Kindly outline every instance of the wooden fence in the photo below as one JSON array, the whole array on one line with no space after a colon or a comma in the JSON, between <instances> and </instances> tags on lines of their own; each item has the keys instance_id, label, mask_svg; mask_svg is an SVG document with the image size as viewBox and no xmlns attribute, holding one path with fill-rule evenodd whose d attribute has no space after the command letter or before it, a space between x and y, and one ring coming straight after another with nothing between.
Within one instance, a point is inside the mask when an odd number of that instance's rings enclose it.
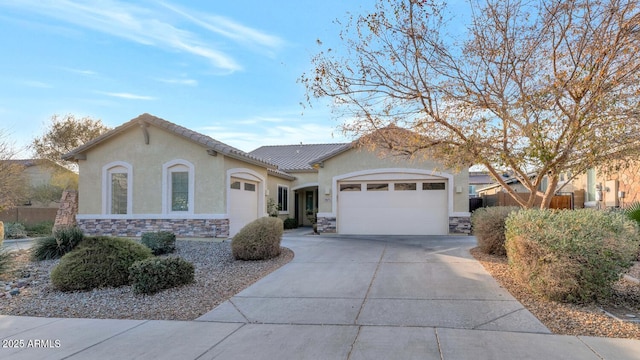
<instances>
[{"instance_id":1,"label":"wooden fence","mask_svg":"<svg viewBox=\"0 0 640 360\"><path fill-rule=\"evenodd\" d=\"M0 221L7 222L19 222L25 224L34 224L45 221L49 221L54 222L58 208L29 207L22 206L16 208L0 212Z\"/></svg>"},{"instance_id":2,"label":"wooden fence","mask_svg":"<svg viewBox=\"0 0 640 360\"><path fill-rule=\"evenodd\" d=\"M582 202L581 204L576 204L576 194L570 193L557 195L552 198L550 206L551 209L572 209L584 206L584 195L581 196ZM496 194L483 196L483 206L487 207L494 206L520 206L516 200L506 193L498 193ZM529 195L528 193L518 193L517 196L525 202ZM535 204L538 207L542 202L542 196L537 196Z\"/></svg>"}]
</instances>

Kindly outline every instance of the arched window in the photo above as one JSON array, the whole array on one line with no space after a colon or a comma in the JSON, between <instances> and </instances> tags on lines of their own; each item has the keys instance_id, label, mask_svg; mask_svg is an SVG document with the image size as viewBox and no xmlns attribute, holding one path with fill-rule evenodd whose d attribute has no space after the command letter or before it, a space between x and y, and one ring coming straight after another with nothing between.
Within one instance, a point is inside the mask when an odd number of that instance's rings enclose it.
<instances>
[{"instance_id":1,"label":"arched window","mask_svg":"<svg viewBox=\"0 0 640 360\"><path fill-rule=\"evenodd\" d=\"M132 166L125 162L118 161L108 164L103 167L103 179L102 194L103 214L124 215L131 214L132 210Z\"/></svg>"},{"instance_id":2,"label":"arched window","mask_svg":"<svg viewBox=\"0 0 640 360\"><path fill-rule=\"evenodd\" d=\"M192 214L194 205L194 168L193 164L185 160L174 160L163 165L163 213Z\"/></svg>"}]
</instances>

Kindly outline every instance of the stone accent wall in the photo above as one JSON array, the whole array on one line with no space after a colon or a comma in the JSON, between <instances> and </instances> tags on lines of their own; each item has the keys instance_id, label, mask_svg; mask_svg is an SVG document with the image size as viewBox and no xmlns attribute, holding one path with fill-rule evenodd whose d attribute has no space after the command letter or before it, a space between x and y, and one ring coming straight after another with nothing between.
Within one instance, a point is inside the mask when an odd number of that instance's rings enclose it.
<instances>
[{"instance_id":1,"label":"stone accent wall","mask_svg":"<svg viewBox=\"0 0 640 360\"><path fill-rule=\"evenodd\" d=\"M619 191L625 191L626 195L624 201L624 205L626 205L636 201L640 201L640 162L634 162L626 169L622 170L618 173L615 173L610 176L610 180L619 180Z\"/></svg>"},{"instance_id":2,"label":"stone accent wall","mask_svg":"<svg viewBox=\"0 0 640 360\"><path fill-rule=\"evenodd\" d=\"M70 226L76 225L76 215L78 211L78 195L77 191L73 190L65 190L62 195L61 199L60 204L57 211L54 223L54 229L61 227Z\"/></svg>"},{"instance_id":3,"label":"stone accent wall","mask_svg":"<svg viewBox=\"0 0 640 360\"><path fill-rule=\"evenodd\" d=\"M471 234L471 222L470 217L449 217L449 233L456 234Z\"/></svg>"},{"instance_id":4,"label":"stone accent wall","mask_svg":"<svg viewBox=\"0 0 640 360\"><path fill-rule=\"evenodd\" d=\"M318 217L317 220L317 229L318 233L335 233L337 232L336 223L336 218L334 217Z\"/></svg>"},{"instance_id":5,"label":"stone accent wall","mask_svg":"<svg viewBox=\"0 0 640 360\"><path fill-rule=\"evenodd\" d=\"M103 235L129 237L140 237L144 232L167 231L171 231L175 233L177 237L190 237L203 238L220 237L225 238L229 236L229 219L78 219L78 226L88 235Z\"/></svg>"}]
</instances>

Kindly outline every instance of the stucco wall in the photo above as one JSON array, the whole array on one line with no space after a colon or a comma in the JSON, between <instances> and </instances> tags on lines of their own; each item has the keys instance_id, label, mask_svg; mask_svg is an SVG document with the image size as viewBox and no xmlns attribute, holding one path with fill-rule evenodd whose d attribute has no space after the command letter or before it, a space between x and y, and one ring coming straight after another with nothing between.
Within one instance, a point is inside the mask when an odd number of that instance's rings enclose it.
<instances>
[{"instance_id":1,"label":"stucco wall","mask_svg":"<svg viewBox=\"0 0 640 360\"><path fill-rule=\"evenodd\" d=\"M269 175L267 178L267 182L265 198L265 206L268 206L268 199L272 199L275 205L279 204L278 203L278 185L288 186L289 191L288 196L288 212L282 212L279 217L282 219L295 216L295 211L294 192L292 189L292 181L275 176ZM268 208L264 210L268 212Z\"/></svg>"},{"instance_id":2,"label":"stucco wall","mask_svg":"<svg viewBox=\"0 0 640 360\"><path fill-rule=\"evenodd\" d=\"M453 175L453 212L465 213L468 212L468 168L457 173L450 169L445 169L439 164L433 161L426 160L416 161L409 160L398 157L388 157L382 158L371 152L365 150L353 149L332 158L326 161L323 167L319 169L318 177L319 187L319 212L325 213L329 213L333 212L333 202L331 194L325 194L327 187L333 192L332 186L333 178L339 175L365 170L387 168L392 168L396 169L405 168L434 171L434 176L438 176L437 172L446 173ZM460 188L461 192L457 193L455 188Z\"/></svg>"},{"instance_id":3,"label":"stucco wall","mask_svg":"<svg viewBox=\"0 0 640 360\"><path fill-rule=\"evenodd\" d=\"M611 174L606 174L596 171L596 176L595 180L596 184L600 184L605 188L610 185L609 181L618 180L618 191L625 191L625 198L619 199L619 206L623 207L633 202L640 201L640 162L631 162L628 167ZM581 174L574 179L571 184L573 190L587 190L587 174ZM604 191L603 195L604 199L607 203L612 203L619 194L611 189L609 192ZM596 206L596 202L587 202L586 206L591 207Z\"/></svg>"},{"instance_id":4,"label":"stucco wall","mask_svg":"<svg viewBox=\"0 0 640 360\"><path fill-rule=\"evenodd\" d=\"M133 214L162 214L162 164L177 159L187 160L194 165L195 185L194 214L220 214L225 212L224 191L225 172L224 157L220 155L214 157L207 154L206 148L158 128L151 126L148 128L150 143L146 145L142 130L138 127L134 127L120 134L109 141L105 141L91 149L87 154L87 160L79 160L80 177L79 194L80 199L79 214L102 214L102 182L103 166L116 161L124 161L132 166L133 189Z\"/></svg>"}]
</instances>

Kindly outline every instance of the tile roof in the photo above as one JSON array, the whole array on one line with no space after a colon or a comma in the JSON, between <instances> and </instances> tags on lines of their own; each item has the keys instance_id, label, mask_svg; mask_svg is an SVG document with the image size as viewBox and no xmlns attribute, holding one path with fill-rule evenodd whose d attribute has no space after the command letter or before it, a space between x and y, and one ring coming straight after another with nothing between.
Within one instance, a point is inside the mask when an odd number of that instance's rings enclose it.
<instances>
[{"instance_id":1,"label":"tile roof","mask_svg":"<svg viewBox=\"0 0 640 360\"><path fill-rule=\"evenodd\" d=\"M209 137L168 121L149 114L145 113L103 134L81 146L64 155L63 159L67 160L72 159L77 155L86 151L100 143L109 139L132 127L147 124L151 124L166 130L201 145L209 150L215 151L227 156L268 168L276 168L276 165L253 155L247 153Z\"/></svg>"},{"instance_id":2,"label":"tile roof","mask_svg":"<svg viewBox=\"0 0 640 360\"><path fill-rule=\"evenodd\" d=\"M10 159L6 160L0 160L0 162L8 164L17 165L21 165L25 167L29 167L37 165L38 159Z\"/></svg>"},{"instance_id":3,"label":"tile roof","mask_svg":"<svg viewBox=\"0 0 640 360\"><path fill-rule=\"evenodd\" d=\"M469 184L472 185L492 184L497 182L487 173L471 172L469 172Z\"/></svg>"},{"instance_id":4,"label":"tile roof","mask_svg":"<svg viewBox=\"0 0 640 360\"><path fill-rule=\"evenodd\" d=\"M309 144L285 145L263 146L252 151L249 154L263 159L268 162L276 164L281 170L292 172L298 171L313 170L312 163L318 159L327 157L327 156L347 149L351 147L350 143L332 143L328 144Z\"/></svg>"}]
</instances>

